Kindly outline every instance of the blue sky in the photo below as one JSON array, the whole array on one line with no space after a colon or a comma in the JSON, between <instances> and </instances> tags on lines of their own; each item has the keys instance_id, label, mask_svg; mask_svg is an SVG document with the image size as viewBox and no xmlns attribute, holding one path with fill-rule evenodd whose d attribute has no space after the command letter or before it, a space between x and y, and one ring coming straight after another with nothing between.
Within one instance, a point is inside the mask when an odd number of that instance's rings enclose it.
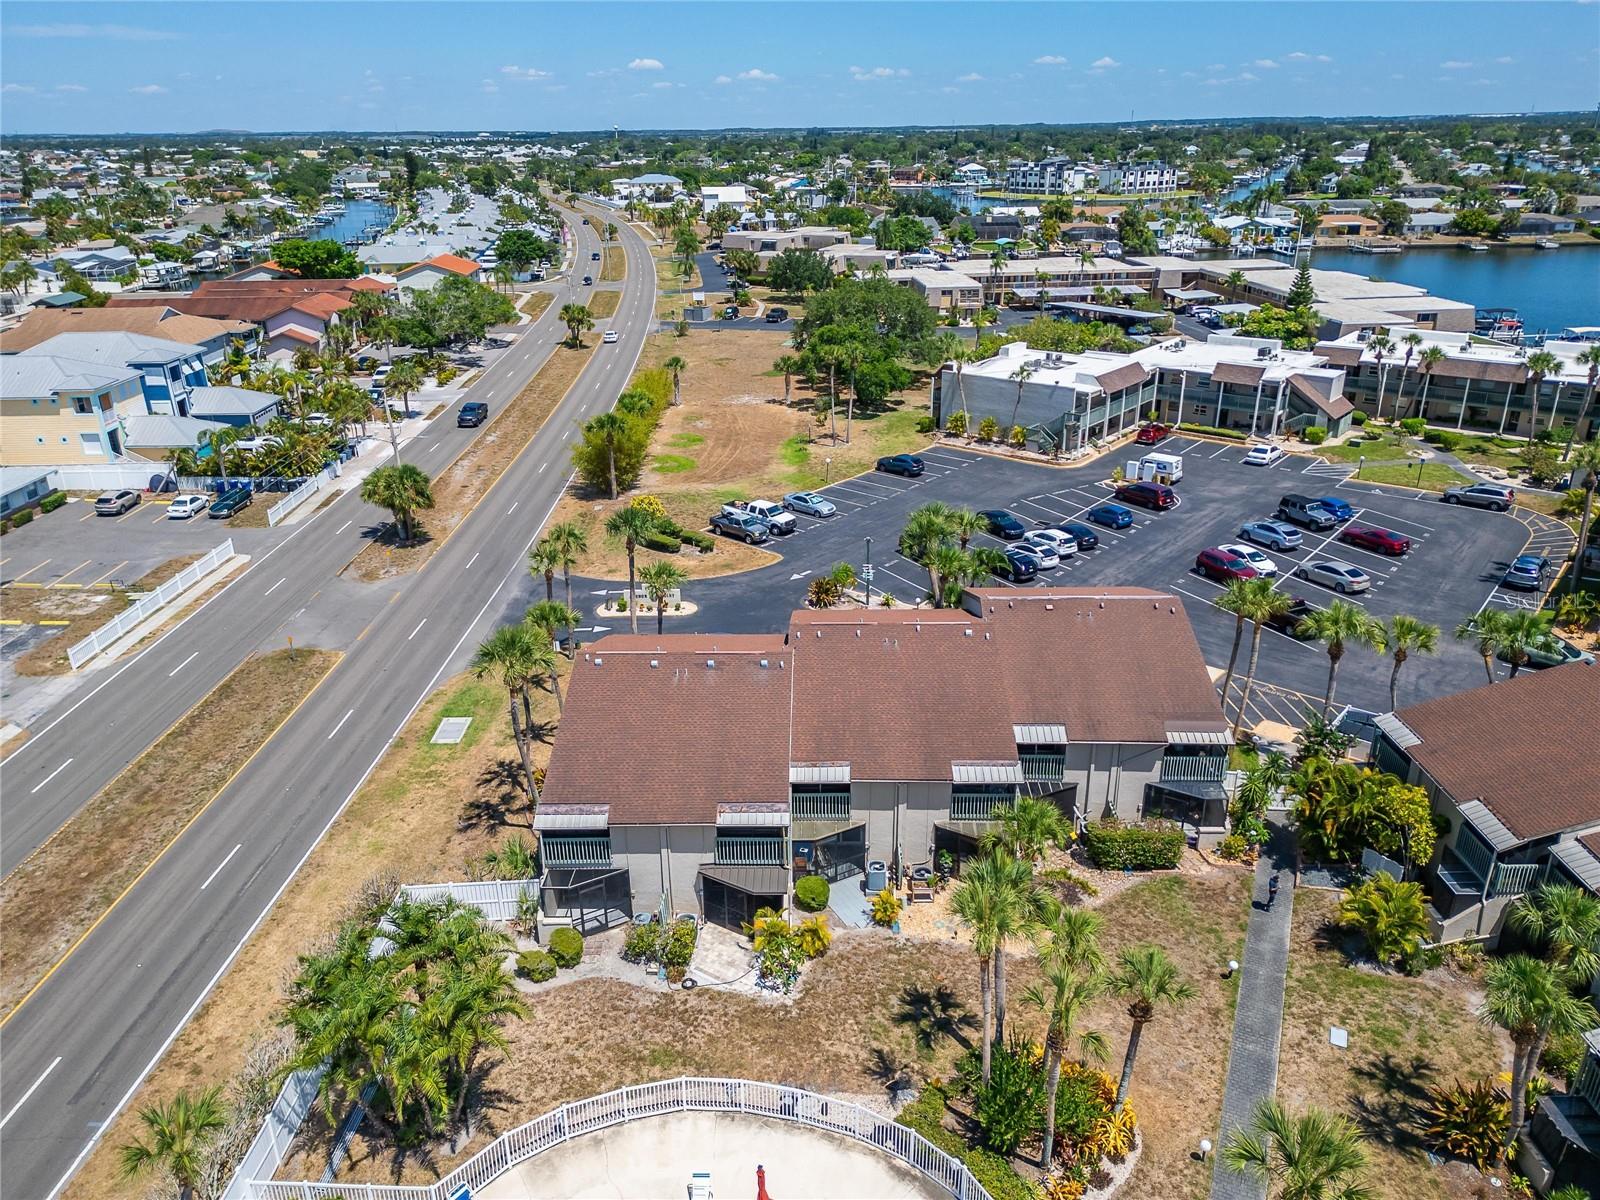
<instances>
[{"instance_id":1,"label":"blue sky","mask_svg":"<svg viewBox=\"0 0 1600 1200\"><path fill-rule=\"evenodd\" d=\"M1112 121L1264 115L1340 115L1592 109L1600 76L1600 4L1520 2L1428 3L909 3L465 3L7 3L0 17L0 131L7 133L185 132L204 129L303 130L685 128Z\"/></svg>"}]
</instances>

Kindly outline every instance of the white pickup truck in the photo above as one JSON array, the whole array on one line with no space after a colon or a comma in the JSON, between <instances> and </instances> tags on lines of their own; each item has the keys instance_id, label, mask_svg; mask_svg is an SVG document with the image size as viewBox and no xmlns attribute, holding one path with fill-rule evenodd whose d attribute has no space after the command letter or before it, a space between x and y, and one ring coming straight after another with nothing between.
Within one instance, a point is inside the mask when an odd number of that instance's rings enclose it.
<instances>
[{"instance_id":1,"label":"white pickup truck","mask_svg":"<svg viewBox=\"0 0 1600 1200\"><path fill-rule=\"evenodd\" d=\"M724 510L730 513L752 516L762 521L771 533L778 535L788 535L797 529L797 519L779 503L765 500L752 500L750 501L735 501L724 506Z\"/></svg>"}]
</instances>

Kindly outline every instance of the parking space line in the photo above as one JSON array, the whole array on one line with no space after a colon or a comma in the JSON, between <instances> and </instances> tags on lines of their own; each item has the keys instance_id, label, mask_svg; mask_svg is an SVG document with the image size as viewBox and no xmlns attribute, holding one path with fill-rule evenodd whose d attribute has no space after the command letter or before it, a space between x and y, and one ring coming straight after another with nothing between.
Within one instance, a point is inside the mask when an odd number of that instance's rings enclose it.
<instances>
[{"instance_id":1,"label":"parking space line","mask_svg":"<svg viewBox=\"0 0 1600 1200\"><path fill-rule=\"evenodd\" d=\"M79 518L79 523L99 515L91 505L88 512L84 516Z\"/></svg>"},{"instance_id":2,"label":"parking space line","mask_svg":"<svg viewBox=\"0 0 1600 1200\"><path fill-rule=\"evenodd\" d=\"M917 583L912 581L890 570L885 566L877 566L875 570L899 580L904 583L909 587L913 589L914 594L920 594L920 592L926 589L927 584Z\"/></svg>"},{"instance_id":3,"label":"parking space line","mask_svg":"<svg viewBox=\"0 0 1600 1200\"><path fill-rule=\"evenodd\" d=\"M127 565L128 560L123 560L102 575L82 586L88 587L92 587L106 580L118 570Z\"/></svg>"},{"instance_id":4,"label":"parking space line","mask_svg":"<svg viewBox=\"0 0 1600 1200\"><path fill-rule=\"evenodd\" d=\"M55 587L66 586L76 586L65 584L65 580L73 574L92 564L95 560L89 559L79 564L75 567L59 575L49 586Z\"/></svg>"},{"instance_id":5,"label":"parking space line","mask_svg":"<svg viewBox=\"0 0 1600 1200\"><path fill-rule=\"evenodd\" d=\"M1360 510L1360 514L1364 517L1374 515L1430 533L1438 531L1434 527L1394 516L1382 511L1363 506Z\"/></svg>"},{"instance_id":6,"label":"parking space line","mask_svg":"<svg viewBox=\"0 0 1600 1200\"><path fill-rule=\"evenodd\" d=\"M1214 460L1229 451L1238 447L1230 445L1223 445L1215 452L1207 456L1208 460Z\"/></svg>"},{"instance_id":7,"label":"parking space line","mask_svg":"<svg viewBox=\"0 0 1600 1200\"><path fill-rule=\"evenodd\" d=\"M861 495L870 497L873 503L882 497L870 492L859 492L843 484L835 484L824 487L824 492L831 492L836 489L849 492L854 495ZM844 503L852 503L860 507L866 506L861 502L845 500Z\"/></svg>"},{"instance_id":8,"label":"parking space line","mask_svg":"<svg viewBox=\"0 0 1600 1200\"><path fill-rule=\"evenodd\" d=\"M140 512L139 506L135 506L119 517L115 518L116 523L121 523Z\"/></svg>"},{"instance_id":9,"label":"parking space line","mask_svg":"<svg viewBox=\"0 0 1600 1200\"><path fill-rule=\"evenodd\" d=\"M46 559L24 572L14 577L9 582L14 583L41 569L52 561L52 559Z\"/></svg>"},{"instance_id":10,"label":"parking space line","mask_svg":"<svg viewBox=\"0 0 1600 1200\"><path fill-rule=\"evenodd\" d=\"M931 459L935 461L952 463L959 467L969 466L976 459L968 457L958 457L934 451L925 451L919 456L926 460Z\"/></svg>"}]
</instances>

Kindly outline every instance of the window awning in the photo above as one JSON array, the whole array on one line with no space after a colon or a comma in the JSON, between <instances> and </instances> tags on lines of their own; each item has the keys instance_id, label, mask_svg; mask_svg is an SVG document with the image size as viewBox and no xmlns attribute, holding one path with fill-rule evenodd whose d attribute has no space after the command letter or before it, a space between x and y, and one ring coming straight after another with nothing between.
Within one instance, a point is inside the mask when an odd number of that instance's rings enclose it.
<instances>
[{"instance_id":1,"label":"window awning","mask_svg":"<svg viewBox=\"0 0 1600 1200\"><path fill-rule=\"evenodd\" d=\"M759 896L785 896L789 890L791 871L784 867L760 867L705 864L698 869L702 877L723 883L749 894Z\"/></svg>"},{"instance_id":2,"label":"window awning","mask_svg":"<svg viewBox=\"0 0 1600 1200\"><path fill-rule=\"evenodd\" d=\"M1014 738L1017 744L1065 744L1068 740L1064 724L1020 724L1013 726Z\"/></svg>"},{"instance_id":3,"label":"window awning","mask_svg":"<svg viewBox=\"0 0 1600 1200\"><path fill-rule=\"evenodd\" d=\"M1551 849L1552 856L1577 878L1592 892L1600 894L1600 860L1576 839L1557 842Z\"/></svg>"},{"instance_id":4,"label":"window awning","mask_svg":"<svg viewBox=\"0 0 1600 1200\"><path fill-rule=\"evenodd\" d=\"M1021 784L1025 781L1020 761L952 761L952 781L957 784Z\"/></svg>"},{"instance_id":5,"label":"window awning","mask_svg":"<svg viewBox=\"0 0 1600 1200\"><path fill-rule=\"evenodd\" d=\"M1474 800L1460 805L1459 810L1462 816L1489 844L1497 853L1518 845L1520 840L1480 801Z\"/></svg>"},{"instance_id":6,"label":"window awning","mask_svg":"<svg viewBox=\"0 0 1600 1200\"><path fill-rule=\"evenodd\" d=\"M1213 728L1169 728L1166 737L1168 746L1187 745L1208 745L1229 746L1234 743L1229 727L1223 724Z\"/></svg>"},{"instance_id":7,"label":"window awning","mask_svg":"<svg viewBox=\"0 0 1600 1200\"><path fill-rule=\"evenodd\" d=\"M609 824L609 805L564 806L560 805L541 805L535 813L534 828L536 832L577 831L605 831Z\"/></svg>"},{"instance_id":8,"label":"window awning","mask_svg":"<svg viewBox=\"0 0 1600 1200\"><path fill-rule=\"evenodd\" d=\"M1374 723L1398 748L1405 749L1421 743L1421 738L1417 735L1393 712L1376 716Z\"/></svg>"},{"instance_id":9,"label":"window awning","mask_svg":"<svg viewBox=\"0 0 1600 1200\"><path fill-rule=\"evenodd\" d=\"M790 811L785 805L725 804L718 804L717 825L748 827L788 827L790 823Z\"/></svg>"},{"instance_id":10,"label":"window awning","mask_svg":"<svg viewBox=\"0 0 1600 1200\"><path fill-rule=\"evenodd\" d=\"M850 780L850 764L846 761L832 763L791 763L789 771L789 780L791 784L816 784L837 783L848 784Z\"/></svg>"}]
</instances>

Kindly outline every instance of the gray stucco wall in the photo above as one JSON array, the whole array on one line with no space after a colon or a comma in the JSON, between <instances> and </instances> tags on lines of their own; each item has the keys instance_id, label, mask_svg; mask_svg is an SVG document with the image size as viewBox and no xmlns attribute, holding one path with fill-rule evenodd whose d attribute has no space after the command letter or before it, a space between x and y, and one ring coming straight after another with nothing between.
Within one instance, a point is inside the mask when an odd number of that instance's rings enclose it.
<instances>
[{"instance_id":1,"label":"gray stucco wall","mask_svg":"<svg viewBox=\"0 0 1600 1200\"><path fill-rule=\"evenodd\" d=\"M1146 784L1157 781L1165 747L1110 744L1076 744L1068 746L1065 772L1067 784L1076 784L1080 811L1089 821L1113 816L1125 820L1137 820L1141 816Z\"/></svg>"},{"instance_id":2,"label":"gray stucco wall","mask_svg":"<svg viewBox=\"0 0 1600 1200\"><path fill-rule=\"evenodd\" d=\"M715 856L715 826L677 826L613 826L610 831L613 865L628 870L634 911L652 912L658 910L663 894L670 889L669 907L674 911L702 911L697 881L700 865L712 862Z\"/></svg>"}]
</instances>

